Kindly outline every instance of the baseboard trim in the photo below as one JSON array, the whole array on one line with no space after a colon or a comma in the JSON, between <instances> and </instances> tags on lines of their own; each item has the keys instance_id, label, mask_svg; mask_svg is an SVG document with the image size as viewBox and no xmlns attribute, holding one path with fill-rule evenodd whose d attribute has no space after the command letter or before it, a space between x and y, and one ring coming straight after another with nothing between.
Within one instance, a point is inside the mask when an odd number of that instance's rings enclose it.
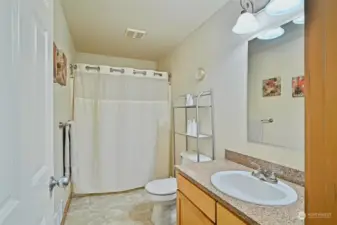
<instances>
[{"instance_id":1,"label":"baseboard trim","mask_svg":"<svg viewBox=\"0 0 337 225\"><path fill-rule=\"evenodd\" d=\"M127 193L138 190L144 189L144 187L140 187L138 188L137 188L129 190L118 192L112 192L100 193L96 193L80 194L73 194L73 198L81 198L86 197L103 196L107 195L122 194ZM64 225L63 223L62 225Z\"/></svg>"},{"instance_id":2,"label":"baseboard trim","mask_svg":"<svg viewBox=\"0 0 337 225\"><path fill-rule=\"evenodd\" d=\"M69 210L71 202L73 195L72 197L72 193L71 191L68 197L68 200L67 200L63 214L62 221L61 220L61 225L65 225L66 220L68 212L69 212Z\"/></svg>"}]
</instances>

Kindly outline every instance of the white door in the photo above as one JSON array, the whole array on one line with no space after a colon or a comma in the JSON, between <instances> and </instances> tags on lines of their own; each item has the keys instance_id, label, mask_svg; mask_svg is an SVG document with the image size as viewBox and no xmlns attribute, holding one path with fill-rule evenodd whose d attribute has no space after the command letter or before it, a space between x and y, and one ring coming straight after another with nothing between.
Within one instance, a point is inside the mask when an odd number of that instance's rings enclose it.
<instances>
[{"instance_id":1,"label":"white door","mask_svg":"<svg viewBox=\"0 0 337 225\"><path fill-rule=\"evenodd\" d=\"M52 40L53 28L52 24L53 12L53 0L0 0L0 113L0 225L52 225L53 200L50 196L48 188L49 177L53 175L52 152L53 147L52 124L53 101L52 94Z\"/></svg>"}]
</instances>

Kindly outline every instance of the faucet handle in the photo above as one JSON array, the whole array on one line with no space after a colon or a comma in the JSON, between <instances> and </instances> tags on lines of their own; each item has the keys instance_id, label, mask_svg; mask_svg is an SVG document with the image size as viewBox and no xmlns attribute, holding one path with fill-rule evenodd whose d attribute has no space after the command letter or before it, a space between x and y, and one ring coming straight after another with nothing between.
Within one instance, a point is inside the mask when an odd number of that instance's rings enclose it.
<instances>
[{"instance_id":1,"label":"faucet handle","mask_svg":"<svg viewBox=\"0 0 337 225\"><path fill-rule=\"evenodd\" d=\"M275 184L278 183L278 180L275 173L274 174L273 170L264 169L264 168L255 162L251 161L250 164L258 168L252 172L252 175L257 178L263 181L264 181Z\"/></svg>"},{"instance_id":2,"label":"faucet handle","mask_svg":"<svg viewBox=\"0 0 337 225\"><path fill-rule=\"evenodd\" d=\"M252 166L253 164L253 166L257 168L255 169L254 167L254 171L252 171L252 175L258 178L259 179L264 180L264 176L263 171L260 165L254 162L250 162Z\"/></svg>"},{"instance_id":3,"label":"faucet handle","mask_svg":"<svg viewBox=\"0 0 337 225\"><path fill-rule=\"evenodd\" d=\"M272 170L269 176L267 176L267 180L272 183L278 183L278 179L276 175Z\"/></svg>"},{"instance_id":4,"label":"faucet handle","mask_svg":"<svg viewBox=\"0 0 337 225\"><path fill-rule=\"evenodd\" d=\"M277 179L275 172L272 171L270 177L270 178L275 179Z\"/></svg>"}]
</instances>

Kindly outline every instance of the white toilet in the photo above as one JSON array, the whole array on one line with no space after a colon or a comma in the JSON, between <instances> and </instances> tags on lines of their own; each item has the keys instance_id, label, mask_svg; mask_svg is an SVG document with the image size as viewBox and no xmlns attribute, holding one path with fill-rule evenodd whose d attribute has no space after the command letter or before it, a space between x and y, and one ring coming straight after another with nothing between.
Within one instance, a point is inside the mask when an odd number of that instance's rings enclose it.
<instances>
[{"instance_id":1,"label":"white toilet","mask_svg":"<svg viewBox=\"0 0 337 225\"><path fill-rule=\"evenodd\" d=\"M145 187L145 189L149 195L151 200L154 204L153 212L151 219L154 225L172 225L176 224L176 212L175 207L177 187L177 183L176 178L168 178L166 179L161 179L152 181L148 183ZM197 162L197 154L194 152L182 152L181 155L181 162L183 165L188 163ZM205 162L213 160L205 155L200 154L200 162Z\"/></svg>"}]
</instances>

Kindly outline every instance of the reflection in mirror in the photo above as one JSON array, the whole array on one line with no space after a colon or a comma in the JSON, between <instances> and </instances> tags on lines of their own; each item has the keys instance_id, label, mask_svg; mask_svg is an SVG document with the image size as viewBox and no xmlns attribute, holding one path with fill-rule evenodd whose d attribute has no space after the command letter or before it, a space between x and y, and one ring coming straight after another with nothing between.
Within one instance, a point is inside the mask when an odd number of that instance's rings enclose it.
<instances>
[{"instance_id":1,"label":"reflection in mirror","mask_svg":"<svg viewBox=\"0 0 337 225\"><path fill-rule=\"evenodd\" d=\"M248 77L248 142L262 143L297 150L304 150L304 114L304 32L304 26L295 24L291 22L282 26L285 32L282 36L271 40L265 40L255 39L249 42Z\"/></svg>"}]
</instances>

